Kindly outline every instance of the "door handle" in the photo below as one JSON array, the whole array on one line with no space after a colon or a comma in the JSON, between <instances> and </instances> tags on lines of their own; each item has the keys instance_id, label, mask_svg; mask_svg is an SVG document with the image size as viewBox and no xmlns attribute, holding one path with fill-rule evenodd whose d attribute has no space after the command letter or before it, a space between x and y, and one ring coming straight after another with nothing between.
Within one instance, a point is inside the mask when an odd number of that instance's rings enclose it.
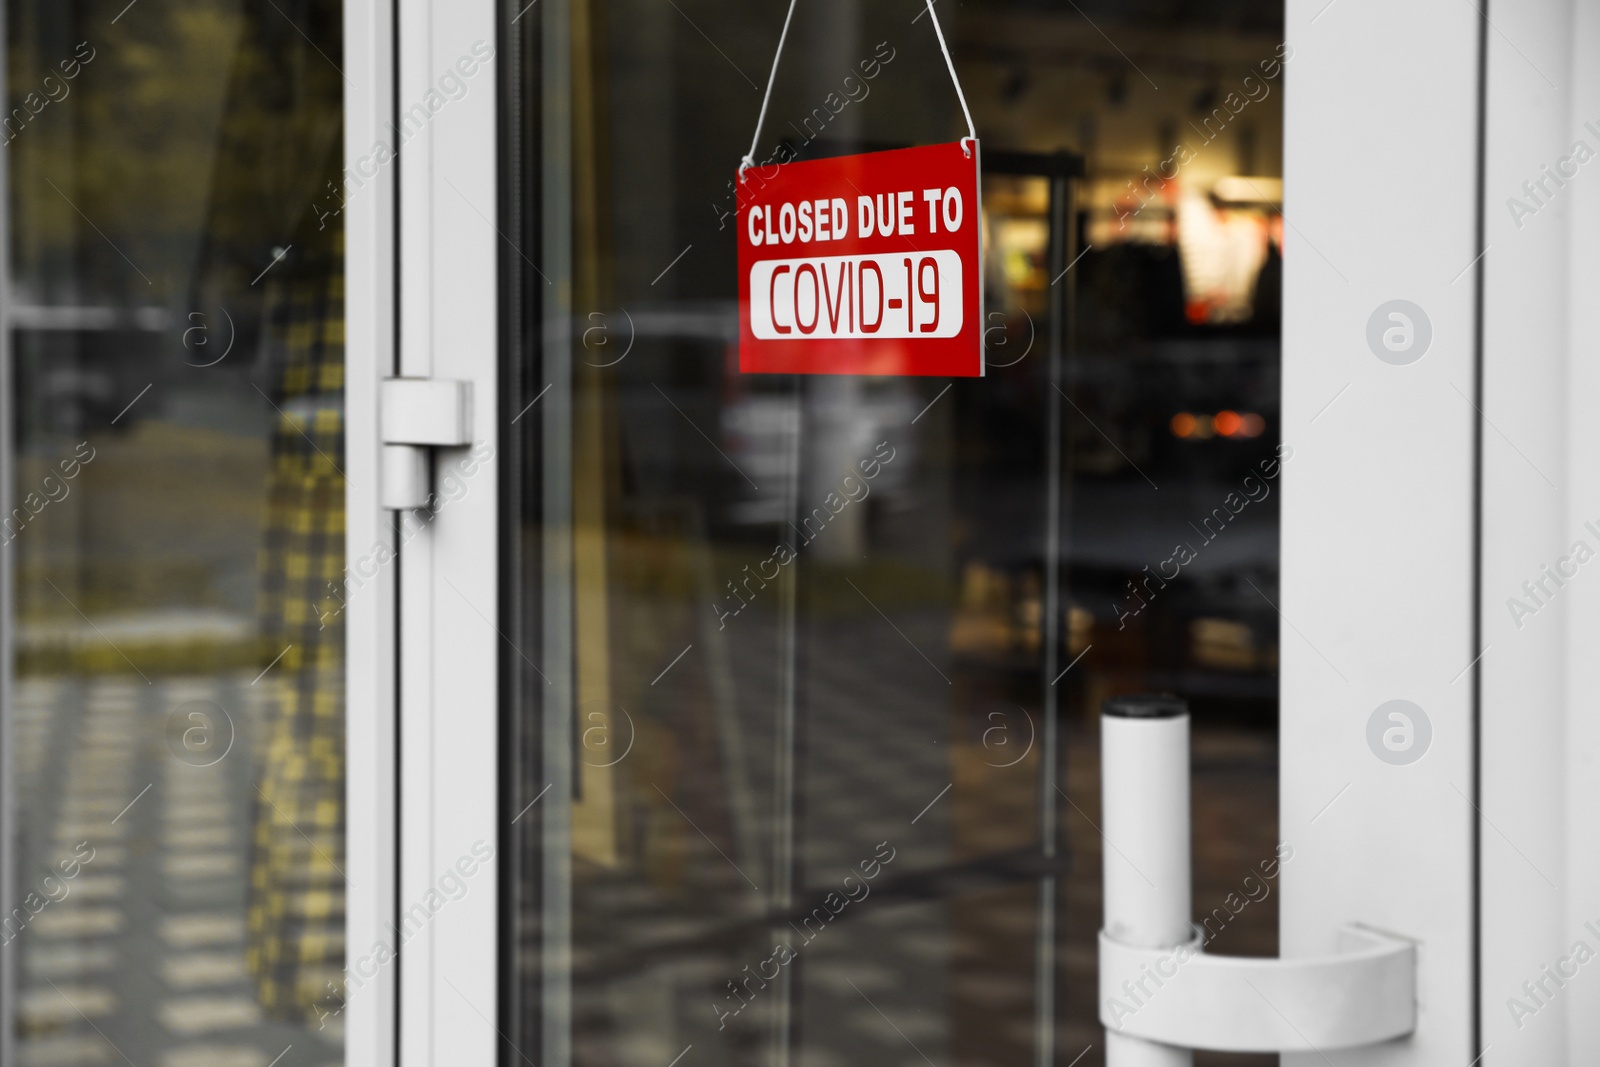
<instances>
[{"instance_id":1,"label":"door handle","mask_svg":"<svg viewBox=\"0 0 1600 1067\"><path fill-rule=\"evenodd\" d=\"M379 401L382 444L380 502L383 507L398 510L425 506L430 488L429 447L457 447L471 444L473 412L471 382L421 378L391 378L382 380Z\"/></svg>"},{"instance_id":2,"label":"door handle","mask_svg":"<svg viewBox=\"0 0 1600 1067\"><path fill-rule=\"evenodd\" d=\"M1416 946L1411 940L1353 924L1341 931L1339 953L1322 957L1280 958L1213 956L1204 951L1204 933L1192 923L1189 712L1181 698L1133 695L1106 700L1101 719L1104 861L1104 925L1099 938L1099 1014L1107 1033L1107 1067L1187 1067L1194 1049L1247 1052L1316 1051L1373 1044L1410 1034L1416 1027Z\"/></svg>"}]
</instances>

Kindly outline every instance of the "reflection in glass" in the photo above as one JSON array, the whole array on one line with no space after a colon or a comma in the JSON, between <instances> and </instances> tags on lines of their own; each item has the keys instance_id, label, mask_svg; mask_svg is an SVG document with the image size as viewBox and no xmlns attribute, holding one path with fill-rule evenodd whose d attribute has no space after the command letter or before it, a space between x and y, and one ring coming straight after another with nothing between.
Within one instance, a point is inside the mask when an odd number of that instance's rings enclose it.
<instances>
[{"instance_id":1,"label":"reflection in glass","mask_svg":"<svg viewBox=\"0 0 1600 1067\"><path fill-rule=\"evenodd\" d=\"M507 174L507 417L517 414L506 538L513 644L539 650L538 669L507 656L510 812L538 811L513 826L506 1038L541 1064L668 1064L687 1050L697 1064L1101 1063L1093 948L1101 916L1097 709L1114 692L1175 691L1195 708L1196 907L1203 919L1275 854L1277 506L1279 358L1282 8L1259 4L1095 11L993 0L940 11L983 139L988 375L975 380L738 374L733 169L745 151L785 6L544 0L508 50ZM952 140L962 127L924 5L822 0L797 9L757 162ZM1273 952L1277 900L1271 887L1213 924L1218 952Z\"/></svg>"},{"instance_id":2,"label":"reflection in glass","mask_svg":"<svg viewBox=\"0 0 1600 1067\"><path fill-rule=\"evenodd\" d=\"M342 220L316 208L341 165L340 7L327 0L246 0L242 4L9 3L7 162L10 189L12 508L4 532L13 591L10 715L15 873L1 939L16 977L15 1053L18 1064L254 1065L264 1067L293 1044L297 1063L340 1063L343 948L343 627L333 589L344 567Z\"/></svg>"}]
</instances>

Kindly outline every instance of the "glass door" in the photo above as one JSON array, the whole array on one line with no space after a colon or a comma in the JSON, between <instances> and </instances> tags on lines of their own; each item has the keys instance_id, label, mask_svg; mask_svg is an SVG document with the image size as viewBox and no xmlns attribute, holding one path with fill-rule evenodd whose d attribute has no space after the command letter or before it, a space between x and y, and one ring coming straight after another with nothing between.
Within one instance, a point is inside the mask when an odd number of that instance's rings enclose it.
<instances>
[{"instance_id":1,"label":"glass door","mask_svg":"<svg viewBox=\"0 0 1600 1067\"><path fill-rule=\"evenodd\" d=\"M1212 952L1275 953L1281 844L1277 811L1279 477L1294 451L1283 441L1281 403L1282 8L1150 18L1130 60L1077 12L1006 3L939 10L983 138L988 372L981 380L739 374L732 168L744 151L784 6L611 1L506 8L502 387L505 857L503 1055L545 1064L1102 1063L1094 947L1101 914L1097 720L1105 697L1166 690L1186 697L1195 716L1196 900L1218 908ZM839 2L798 5L758 164L952 139L960 113L924 6ZM1222 103L1248 91L1247 111Z\"/></svg>"}]
</instances>

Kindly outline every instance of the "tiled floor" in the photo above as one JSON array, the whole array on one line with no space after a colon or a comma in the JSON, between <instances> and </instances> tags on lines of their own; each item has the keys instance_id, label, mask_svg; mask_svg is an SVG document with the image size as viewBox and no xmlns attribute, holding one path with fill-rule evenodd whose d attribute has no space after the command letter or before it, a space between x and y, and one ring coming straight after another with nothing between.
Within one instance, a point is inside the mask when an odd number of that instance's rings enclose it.
<instances>
[{"instance_id":1,"label":"tiled floor","mask_svg":"<svg viewBox=\"0 0 1600 1067\"><path fill-rule=\"evenodd\" d=\"M146 680L138 675L79 678L24 677L17 682L14 766L17 772L20 897L33 891L32 914L19 933L12 922L1 950L17 953L19 985L18 1052L22 1067L68 1067L128 1063L144 1067L328 1067L341 1061L340 1035L333 1025L321 1032L263 1018L243 959L250 817L255 781L253 733L275 690L270 676L255 683L249 673ZM227 716L189 717L211 705Z\"/></svg>"},{"instance_id":2,"label":"tiled floor","mask_svg":"<svg viewBox=\"0 0 1600 1067\"><path fill-rule=\"evenodd\" d=\"M328 1067L341 1061L338 1029L320 1032L264 1018L244 966L243 949L256 726L275 689L246 673L193 678L22 678L14 722L22 887L46 902L0 950L16 953L20 979L19 1062L29 1067L133 1063L139 1067ZM1033 1038L1034 886L1023 885L869 908L802 948L796 1020L803 1067L844 1067L853 1062L1024 1063ZM901 614L904 641L874 616L838 625L818 644L802 698L805 722L800 853L806 882L795 903L810 906L883 840L897 849L892 874L937 868L958 860L959 822L1004 799L1006 779L985 779L985 794L944 793L954 766L950 686L910 645L937 648L939 631ZM689 953L579 993L579 1017L616 1038L611 1054L619 1063L663 1066L693 1041L699 1066L762 1060L764 1007L738 1021L747 1044L728 1046L705 997L756 957L740 949ZM1273 846L1271 738L1203 731L1196 735L1196 904L1220 898ZM1087 1048L1081 1067L1099 1062L1101 1035L1093 1009L1093 930L1098 924L1098 783L1093 735L1068 731L1063 780L1077 808L1063 822L1073 867L1063 879L1059 1043L1067 1059ZM232 743L195 754L183 741L194 700L224 708L234 725ZM1223 951L1271 951L1276 897L1242 915ZM615 914L649 910L656 892L636 883L589 888L588 906ZM704 838L680 827L716 894L748 890ZM686 813L699 820L717 801L695 794L717 782L687 779L670 787ZM666 718L690 714L704 695L685 670L680 692L661 692ZM755 703L767 680L760 663L735 658L735 693ZM770 872L770 855L744 857L724 831L710 831L760 884ZM750 721L751 748L764 753L751 778L763 788L770 738ZM615 924L600 943L578 943L579 956L627 941ZM1015 767L1025 794L1036 767ZM683 920L669 909L658 917L667 928ZM707 1037L685 1032L686 1018Z\"/></svg>"},{"instance_id":3,"label":"tiled floor","mask_svg":"<svg viewBox=\"0 0 1600 1067\"><path fill-rule=\"evenodd\" d=\"M691 1044L696 1067L768 1064L779 989L762 988L722 1029L716 1012L737 1007L725 983L741 981L785 930L759 924L771 875L772 657L779 643L758 614L739 619L727 686L741 717L758 829L748 855L729 819L731 780L715 752L667 777L654 770L622 804L638 811L645 856L678 850L682 866L592 872L577 891L577 1041L582 1062L661 1067ZM973 744L1006 706L1004 686L949 660L941 612L899 609L890 622L870 610L827 617L803 636L797 705L800 761L796 854L802 873L794 910L811 909L883 840L897 851L879 889L896 877L945 869L1028 846L1035 840L1038 761L1015 764ZM799 1067L846 1067L858 1063L1003 1067L1031 1062L1036 1035L1037 881L878 898L849 906L792 964L792 1060ZM1056 1062L1092 1067L1104 1061L1096 1002L1096 936L1101 916L1099 737L1074 707L1063 727L1061 820L1068 865L1058 882ZM1276 740L1268 733L1197 723L1194 739L1195 906L1203 915L1275 853ZM653 737L687 750L703 737L711 662L698 645L666 678L623 701ZM1213 948L1225 953L1269 954L1276 949L1276 892L1235 917ZM1209 1065L1257 1063L1253 1057L1203 1057ZM654 797L651 782L670 795L676 811Z\"/></svg>"}]
</instances>

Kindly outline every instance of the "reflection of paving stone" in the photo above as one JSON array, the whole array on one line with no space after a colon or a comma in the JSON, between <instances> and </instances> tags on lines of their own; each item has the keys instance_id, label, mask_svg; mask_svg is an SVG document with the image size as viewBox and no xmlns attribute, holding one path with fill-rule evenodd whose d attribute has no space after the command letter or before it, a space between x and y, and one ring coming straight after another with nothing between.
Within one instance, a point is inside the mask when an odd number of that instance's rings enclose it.
<instances>
[{"instance_id":1,"label":"reflection of paving stone","mask_svg":"<svg viewBox=\"0 0 1600 1067\"><path fill-rule=\"evenodd\" d=\"M207 852L203 853L184 853L168 855L163 862L164 874L171 879L201 879L226 877L242 872L241 858L237 855L222 853Z\"/></svg>"},{"instance_id":2,"label":"reflection of paving stone","mask_svg":"<svg viewBox=\"0 0 1600 1067\"><path fill-rule=\"evenodd\" d=\"M191 1036L253 1025L259 1022L262 1016L260 1007L253 998L242 996L223 997L217 996L198 996L170 999L160 1006L158 1016L165 1027L176 1034Z\"/></svg>"},{"instance_id":3,"label":"reflection of paving stone","mask_svg":"<svg viewBox=\"0 0 1600 1067\"><path fill-rule=\"evenodd\" d=\"M100 901L121 898L124 892L125 880L119 875L97 875L82 874L70 883L70 899L90 901Z\"/></svg>"},{"instance_id":4,"label":"reflection of paving stone","mask_svg":"<svg viewBox=\"0 0 1600 1067\"><path fill-rule=\"evenodd\" d=\"M163 836L164 843L175 849L188 849L221 848L237 843L237 831L232 827L225 825L202 826L168 830Z\"/></svg>"},{"instance_id":5,"label":"reflection of paving stone","mask_svg":"<svg viewBox=\"0 0 1600 1067\"><path fill-rule=\"evenodd\" d=\"M198 946L242 942L245 934L244 918L237 914L223 912L208 914L197 914L165 917L161 923L161 937L173 948L193 948Z\"/></svg>"},{"instance_id":6,"label":"reflection of paving stone","mask_svg":"<svg viewBox=\"0 0 1600 1067\"><path fill-rule=\"evenodd\" d=\"M120 1062L114 1049L103 1039L97 1036L71 1036L19 1041L17 1047L20 1067L93 1067Z\"/></svg>"},{"instance_id":7,"label":"reflection of paving stone","mask_svg":"<svg viewBox=\"0 0 1600 1067\"><path fill-rule=\"evenodd\" d=\"M56 836L59 841L86 841L121 840L126 837L129 828L127 823L120 821L112 823L108 820L95 820L78 822L63 822L57 825Z\"/></svg>"},{"instance_id":8,"label":"reflection of paving stone","mask_svg":"<svg viewBox=\"0 0 1600 1067\"><path fill-rule=\"evenodd\" d=\"M36 1032L48 1026L56 1026L86 1017L93 1019L109 1014L117 1008L118 998L110 989L100 986L56 983L54 987L50 985L24 990L18 1001L19 1026L25 1031Z\"/></svg>"},{"instance_id":9,"label":"reflection of paving stone","mask_svg":"<svg viewBox=\"0 0 1600 1067\"><path fill-rule=\"evenodd\" d=\"M93 623L73 617L61 620L21 620L14 639L20 655L38 658L50 653L56 656L102 650L108 641L120 649L127 649L135 662L147 662L137 654L150 648L191 648L196 645L250 648L255 630L254 619L250 615L215 609L191 608L159 608L130 613L100 612Z\"/></svg>"},{"instance_id":10,"label":"reflection of paving stone","mask_svg":"<svg viewBox=\"0 0 1600 1067\"><path fill-rule=\"evenodd\" d=\"M34 917L29 925L30 931L42 938L49 939L80 938L97 935L113 934L121 930L124 924L124 914L119 908L91 906L73 907L66 903L51 905Z\"/></svg>"},{"instance_id":11,"label":"reflection of paving stone","mask_svg":"<svg viewBox=\"0 0 1600 1067\"><path fill-rule=\"evenodd\" d=\"M160 1067L267 1067L270 1061L266 1053L250 1046L205 1044L185 1046L170 1050L163 1055L159 1062Z\"/></svg>"},{"instance_id":12,"label":"reflection of paving stone","mask_svg":"<svg viewBox=\"0 0 1600 1067\"><path fill-rule=\"evenodd\" d=\"M243 982L248 978L243 956L237 953L194 952L169 957L163 962L162 971L167 984L175 989L186 990L203 987L213 987L234 982Z\"/></svg>"},{"instance_id":13,"label":"reflection of paving stone","mask_svg":"<svg viewBox=\"0 0 1600 1067\"><path fill-rule=\"evenodd\" d=\"M98 818L102 819L106 822L119 814L126 805L126 801L115 795L108 793L98 795L86 794L78 794L68 797L62 806L62 813L66 818L93 821Z\"/></svg>"},{"instance_id":14,"label":"reflection of paving stone","mask_svg":"<svg viewBox=\"0 0 1600 1067\"><path fill-rule=\"evenodd\" d=\"M56 945L33 945L24 955L26 973L29 978L48 978L53 980L108 971L116 964L117 956L114 948L103 942L89 945L72 944Z\"/></svg>"},{"instance_id":15,"label":"reflection of paving stone","mask_svg":"<svg viewBox=\"0 0 1600 1067\"><path fill-rule=\"evenodd\" d=\"M168 764L168 772L164 779L163 792L168 805L177 805L190 802L207 801L223 803L228 792L228 785L216 772L216 767L192 767L174 762Z\"/></svg>"},{"instance_id":16,"label":"reflection of paving stone","mask_svg":"<svg viewBox=\"0 0 1600 1067\"><path fill-rule=\"evenodd\" d=\"M340 1046L333 1035L266 1018L243 960L251 816L259 772L252 752L260 718L280 695L270 683L249 689L260 667L236 675L153 680L95 677L69 680L22 677L13 710L22 871L35 871L39 893L47 872L70 887L67 897L44 907L14 943L27 992L19 1018L19 1066L82 1067L128 1063L144 1067L268 1067L291 1043L295 1049L278 1067L314 1062ZM196 768L173 758L166 735L172 712L187 700L206 700L226 709L239 729L237 742L219 764ZM80 840L96 850L75 879L60 879L58 861L71 859ZM52 980L93 1017L93 1027L49 986Z\"/></svg>"}]
</instances>

